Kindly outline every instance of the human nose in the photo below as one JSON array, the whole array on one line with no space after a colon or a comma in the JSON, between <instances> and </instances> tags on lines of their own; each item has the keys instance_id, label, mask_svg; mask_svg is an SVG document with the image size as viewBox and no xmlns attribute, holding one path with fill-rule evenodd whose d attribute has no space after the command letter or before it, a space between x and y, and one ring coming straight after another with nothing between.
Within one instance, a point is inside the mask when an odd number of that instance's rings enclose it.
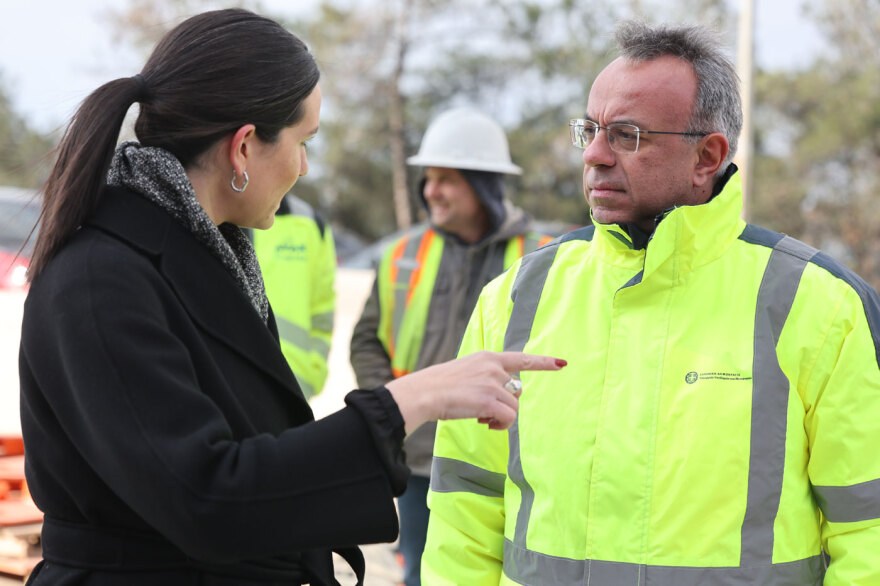
<instances>
[{"instance_id":1,"label":"human nose","mask_svg":"<svg viewBox=\"0 0 880 586\"><path fill-rule=\"evenodd\" d=\"M608 138L607 129L599 126L591 142L584 148L582 158L585 165L590 167L603 166L612 166L616 160L615 154L612 150ZM599 138L601 132L605 132L605 137Z\"/></svg>"},{"instance_id":2,"label":"human nose","mask_svg":"<svg viewBox=\"0 0 880 586\"><path fill-rule=\"evenodd\" d=\"M427 199L435 198L438 194L438 187L436 182L428 179L425 183L423 191L423 196Z\"/></svg>"},{"instance_id":3,"label":"human nose","mask_svg":"<svg viewBox=\"0 0 880 586\"><path fill-rule=\"evenodd\" d=\"M300 177L304 176L308 174L309 170L308 156L305 150L302 154L301 165L299 175Z\"/></svg>"}]
</instances>

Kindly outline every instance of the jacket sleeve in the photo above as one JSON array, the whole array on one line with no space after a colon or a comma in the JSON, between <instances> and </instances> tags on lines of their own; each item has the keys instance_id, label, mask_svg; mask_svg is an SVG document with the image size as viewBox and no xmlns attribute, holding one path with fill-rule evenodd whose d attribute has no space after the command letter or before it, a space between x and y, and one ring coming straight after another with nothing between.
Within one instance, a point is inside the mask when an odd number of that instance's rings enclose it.
<instances>
[{"instance_id":1,"label":"jacket sleeve","mask_svg":"<svg viewBox=\"0 0 880 586\"><path fill-rule=\"evenodd\" d=\"M378 336L381 309L378 282L378 275L373 284L370 295L367 300L360 318L354 328L350 345L350 361L360 388L371 388L382 385L394 379L391 368L391 360L384 346Z\"/></svg>"},{"instance_id":2,"label":"jacket sleeve","mask_svg":"<svg viewBox=\"0 0 880 586\"><path fill-rule=\"evenodd\" d=\"M880 343L877 319L880 313L877 294L866 285L860 297L850 288L840 301L838 312L819 354L808 382L809 403L805 421L810 447L808 471L814 495L822 511L821 535L824 549L830 558L825 580L827 586L880 584L880 459L876 456L880 441Z\"/></svg>"},{"instance_id":3,"label":"jacket sleeve","mask_svg":"<svg viewBox=\"0 0 880 586\"><path fill-rule=\"evenodd\" d=\"M312 371L311 381L316 395L321 392L328 376L328 359L332 337L336 296L335 291L335 282L337 262L335 244L330 226L325 224L323 235L319 235L317 250L311 266L312 279L311 306L311 328L310 332L311 348L308 356Z\"/></svg>"},{"instance_id":4,"label":"jacket sleeve","mask_svg":"<svg viewBox=\"0 0 880 586\"><path fill-rule=\"evenodd\" d=\"M428 585L498 585L502 570L505 520L504 506L506 473L508 455L508 437L506 432L492 430L474 420L439 421L436 436L428 502L430 514L426 545L422 563L422 582ZM487 346L481 312L482 300L478 304L465 334L459 355L464 355L483 349L500 350L500 347Z\"/></svg>"}]
</instances>

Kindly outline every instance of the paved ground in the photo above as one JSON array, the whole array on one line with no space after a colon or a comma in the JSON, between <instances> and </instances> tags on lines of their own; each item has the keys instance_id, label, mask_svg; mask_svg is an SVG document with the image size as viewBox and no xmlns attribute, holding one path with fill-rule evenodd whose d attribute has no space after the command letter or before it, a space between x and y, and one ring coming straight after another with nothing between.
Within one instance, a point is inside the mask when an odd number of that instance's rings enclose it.
<instances>
[{"instance_id":1,"label":"paved ground","mask_svg":"<svg viewBox=\"0 0 880 586\"><path fill-rule=\"evenodd\" d=\"M337 298L334 332L329 359L329 376L323 392L312 400L312 407L317 419L344 407L344 395L356 387L355 379L349 361L349 343L352 330L360 314L372 283L373 275L371 271L351 269L339 269L336 282ZM395 586L402 581L402 571L395 561L395 549L393 544L375 544L362 547L366 561L366 573L365 586ZM354 576L344 561L336 557L337 578L343 586L348 586L355 583Z\"/></svg>"}]
</instances>

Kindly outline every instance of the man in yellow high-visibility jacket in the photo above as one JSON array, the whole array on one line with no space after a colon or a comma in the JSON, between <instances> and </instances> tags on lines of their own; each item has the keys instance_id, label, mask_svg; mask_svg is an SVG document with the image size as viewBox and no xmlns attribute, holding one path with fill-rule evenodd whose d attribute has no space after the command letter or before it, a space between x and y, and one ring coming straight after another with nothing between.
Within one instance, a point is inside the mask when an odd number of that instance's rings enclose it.
<instances>
[{"instance_id":1,"label":"man in yellow high-visibility jacket","mask_svg":"<svg viewBox=\"0 0 880 586\"><path fill-rule=\"evenodd\" d=\"M407 163L426 168L418 192L430 218L428 224L421 224L385 249L372 291L353 333L351 344L351 360L360 388L374 388L404 374L453 359L481 288L524 253L551 239L530 232L531 218L504 197L503 174L519 174L520 168L511 162L505 131L485 114L469 108L458 108L442 113L429 125L416 156L410 158ZM427 424L407 436L405 443L406 457L412 473L406 492L397 500L400 517L400 551L404 558L404 585L418 586L420 562L428 523L427 496L435 424Z\"/></svg>"},{"instance_id":2,"label":"man in yellow high-visibility jacket","mask_svg":"<svg viewBox=\"0 0 880 586\"><path fill-rule=\"evenodd\" d=\"M335 302L334 284L337 262L332 230L308 203L298 197L289 194L283 200L275 216L275 222L269 230L255 230L251 235L264 279L267 296L271 304L278 327L282 350L307 399L321 393L328 374L327 363L333 329Z\"/></svg>"},{"instance_id":3,"label":"man in yellow high-visibility jacket","mask_svg":"<svg viewBox=\"0 0 880 586\"><path fill-rule=\"evenodd\" d=\"M573 144L583 149L585 193L595 226L575 231L528 255L483 290L459 353L503 349L557 355L569 365L553 378L523 371L519 413L508 433L484 431L474 422L442 422L437 431L429 502L431 517L422 571L425 584L642 586L763 585L876 585L880 583L880 306L877 293L849 269L798 240L743 222L741 188L732 160L742 120L736 72L712 36L700 27L654 27L626 21L616 28L622 55L603 70L592 85L585 118L570 121Z\"/></svg>"}]
</instances>

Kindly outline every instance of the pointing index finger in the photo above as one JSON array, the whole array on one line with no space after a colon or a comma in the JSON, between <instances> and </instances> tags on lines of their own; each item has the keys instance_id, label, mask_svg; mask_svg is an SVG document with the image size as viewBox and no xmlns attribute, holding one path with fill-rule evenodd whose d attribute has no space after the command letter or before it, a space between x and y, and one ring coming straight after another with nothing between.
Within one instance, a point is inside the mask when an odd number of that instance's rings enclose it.
<instances>
[{"instance_id":1,"label":"pointing index finger","mask_svg":"<svg viewBox=\"0 0 880 586\"><path fill-rule=\"evenodd\" d=\"M568 364L566 360L555 357L507 351L500 353L501 365L507 372L512 373L522 371L543 370L548 371L559 370Z\"/></svg>"}]
</instances>

